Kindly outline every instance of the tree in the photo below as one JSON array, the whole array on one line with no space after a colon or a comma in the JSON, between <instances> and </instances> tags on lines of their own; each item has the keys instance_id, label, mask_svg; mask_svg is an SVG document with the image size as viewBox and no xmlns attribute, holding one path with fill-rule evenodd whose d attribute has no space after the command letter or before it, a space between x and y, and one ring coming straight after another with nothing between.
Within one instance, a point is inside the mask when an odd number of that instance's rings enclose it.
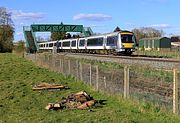
<instances>
[{"instance_id":1,"label":"tree","mask_svg":"<svg viewBox=\"0 0 180 123\"><path fill-rule=\"evenodd\" d=\"M114 32L118 32L122 30L117 26L114 31Z\"/></svg>"},{"instance_id":2,"label":"tree","mask_svg":"<svg viewBox=\"0 0 180 123\"><path fill-rule=\"evenodd\" d=\"M52 32L51 35L51 40L60 40L65 39L66 33L64 32Z\"/></svg>"},{"instance_id":3,"label":"tree","mask_svg":"<svg viewBox=\"0 0 180 123\"><path fill-rule=\"evenodd\" d=\"M158 37L162 37L164 34L165 33L161 30L157 30L153 28L149 27L141 27L143 28L136 29L136 28L131 31L135 34L137 41L138 41L143 38L149 38Z\"/></svg>"},{"instance_id":4,"label":"tree","mask_svg":"<svg viewBox=\"0 0 180 123\"><path fill-rule=\"evenodd\" d=\"M69 33L66 34L66 39L70 39L71 38L71 34Z\"/></svg>"},{"instance_id":5,"label":"tree","mask_svg":"<svg viewBox=\"0 0 180 123\"><path fill-rule=\"evenodd\" d=\"M7 9L3 7L0 7L0 52L12 52L13 46L14 30L13 26L13 22L11 18L11 13L7 11Z\"/></svg>"},{"instance_id":6,"label":"tree","mask_svg":"<svg viewBox=\"0 0 180 123\"><path fill-rule=\"evenodd\" d=\"M24 52L25 50L25 44L23 40L21 40L17 42L15 46L14 44L14 50L17 52Z\"/></svg>"}]
</instances>

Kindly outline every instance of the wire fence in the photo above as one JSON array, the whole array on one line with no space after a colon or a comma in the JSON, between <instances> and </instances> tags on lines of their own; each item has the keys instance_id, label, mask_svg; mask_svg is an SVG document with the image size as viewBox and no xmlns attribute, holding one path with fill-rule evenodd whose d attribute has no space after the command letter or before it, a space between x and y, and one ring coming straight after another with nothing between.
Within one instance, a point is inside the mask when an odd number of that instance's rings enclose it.
<instances>
[{"instance_id":1,"label":"wire fence","mask_svg":"<svg viewBox=\"0 0 180 123\"><path fill-rule=\"evenodd\" d=\"M170 70L158 69L151 68L144 66L122 65L122 67L116 68L103 67L99 65L84 62L80 59L71 58L61 55L51 55L36 54L32 55L27 55L26 57L42 67L45 67L53 71L61 73L65 75L71 75L84 82L97 90L103 91L112 94L122 95L126 98L132 98L136 99L150 102L158 106L164 107L168 110L173 111L176 115L178 112L178 108L180 105L180 91L178 91L179 85L178 87L178 82L180 79L180 73L175 69Z\"/></svg>"}]
</instances>

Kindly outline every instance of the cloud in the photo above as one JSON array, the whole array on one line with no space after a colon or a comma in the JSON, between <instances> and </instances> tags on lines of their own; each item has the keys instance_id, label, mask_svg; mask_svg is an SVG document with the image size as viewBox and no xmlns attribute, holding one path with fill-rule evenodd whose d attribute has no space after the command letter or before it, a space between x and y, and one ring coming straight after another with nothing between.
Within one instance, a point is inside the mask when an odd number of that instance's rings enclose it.
<instances>
[{"instance_id":1,"label":"cloud","mask_svg":"<svg viewBox=\"0 0 180 123\"><path fill-rule=\"evenodd\" d=\"M12 19L15 20L37 20L38 19L39 20L45 18L46 14L44 13L36 12L38 13L30 12L24 12L21 10L13 10L11 11L12 15Z\"/></svg>"},{"instance_id":2,"label":"cloud","mask_svg":"<svg viewBox=\"0 0 180 123\"><path fill-rule=\"evenodd\" d=\"M172 34L176 35L180 35L180 30L177 30Z\"/></svg>"},{"instance_id":3,"label":"cloud","mask_svg":"<svg viewBox=\"0 0 180 123\"><path fill-rule=\"evenodd\" d=\"M73 18L73 20L79 20L92 21L101 21L110 20L113 18L111 16L103 14L77 14L79 15L75 15Z\"/></svg>"},{"instance_id":4,"label":"cloud","mask_svg":"<svg viewBox=\"0 0 180 123\"><path fill-rule=\"evenodd\" d=\"M16 35L18 36L22 36L23 34L23 32L17 32Z\"/></svg>"},{"instance_id":5,"label":"cloud","mask_svg":"<svg viewBox=\"0 0 180 123\"><path fill-rule=\"evenodd\" d=\"M168 24L153 24L155 25L151 25L150 27L162 29L169 28L173 27Z\"/></svg>"},{"instance_id":6,"label":"cloud","mask_svg":"<svg viewBox=\"0 0 180 123\"><path fill-rule=\"evenodd\" d=\"M7 8L9 13L11 14L11 17L14 23L15 29L15 41L24 39L22 29L23 31L23 26L28 26L33 23L36 22L42 22L43 20L44 19L45 19L47 15L46 13L38 12L30 12L32 11L26 12L22 10L16 10L8 8Z\"/></svg>"}]
</instances>

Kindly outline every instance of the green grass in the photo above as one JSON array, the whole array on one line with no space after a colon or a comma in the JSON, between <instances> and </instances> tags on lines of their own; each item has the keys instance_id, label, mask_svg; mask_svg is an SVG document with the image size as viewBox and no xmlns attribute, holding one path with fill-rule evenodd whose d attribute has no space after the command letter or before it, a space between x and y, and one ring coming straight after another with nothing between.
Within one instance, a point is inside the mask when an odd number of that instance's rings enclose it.
<instances>
[{"instance_id":1,"label":"green grass","mask_svg":"<svg viewBox=\"0 0 180 123\"><path fill-rule=\"evenodd\" d=\"M158 78L165 82L170 83L173 81L173 72L170 68L170 70L160 69L156 69L152 67L145 65L140 64L120 64L111 62L107 62L94 60L87 59L81 58L82 59L77 59L82 63L86 64L97 65L103 70L112 70L117 69L117 70L121 69L125 69L124 68L125 65L127 66L128 65L130 69L130 71L137 73L138 75L143 77L146 78ZM52 59L53 55L48 53L44 53L46 54L40 54L41 56L46 58L47 59ZM69 59L76 60L76 58L70 58L72 57L68 58ZM152 51L145 51L149 53L154 52ZM180 74L178 76L180 79ZM159 52L157 51L156 51L157 53Z\"/></svg>"},{"instance_id":2,"label":"green grass","mask_svg":"<svg viewBox=\"0 0 180 123\"><path fill-rule=\"evenodd\" d=\"M180 122L180 118L178 116L174 116L170 113L167 112L163 109L158 108L160 107L155 107L149 103L143 102L139 103L139 102L129 100L125 100L121 97L109 95L94 91L94 90L70 76L65 76L34 65L33 63L22 58L18 58L18 57L11 54L0 54L0 122L17 123L40 123L38 122L47 123L56 123L54 122L63 123L69 122L74 123L112 123L128 122L132 123L157 122L168 122L166 123L175 122ZM105 105L101 108L93 109L93 112L89 112L88 110L69 110L49 111L44 109L46 105L50 102L54 102L59 101L61 97L66 96L74 92L82 91L80 90L85 90L93 97L98 100L107 100ZM63 84L71 88L68 90L45 91L39 92L32 91L32 86L41 82L58 83Z\"/></svg>"},{"instance_id":3,"label":"green grass","mask_svg":"<svg viewBox=\"0 0 180 123\"><path fill-rule=\"evenodd\" d=\"M168 70L162 69L156 69L152 67L144 65L145 66L138 64L133 64L135 65L130 64L126 64L126 67L128 65L130 69L130 71L135 73L139 76L146 78L158 78L165 82L170 83L173 81L173 74L172 70L166 71ZM115 70L113 69L119 70L119 69L123 70L125 65L125 64L121 64L110 62L106 62L93 60L85 59L80 59L81 63L94 65L98 65L102 70ZM69 59L73 59L75 58L71 58ZM180 73L178 76L180 77Z\"/></svg>"},{"instance_id":4,"label":"green grass","mask_svg":"<svg viewBox=\"0 0 180 123\"><path fill-rule=\"evenodd\" d=\"M143 51L137 50L134 54L138 55L142 55L156 57L168 58L172 58L179 59L180 57L180 51L158 51L156 50L152 51L154 50L150 51Z\"/></svg>"}]
</instances>

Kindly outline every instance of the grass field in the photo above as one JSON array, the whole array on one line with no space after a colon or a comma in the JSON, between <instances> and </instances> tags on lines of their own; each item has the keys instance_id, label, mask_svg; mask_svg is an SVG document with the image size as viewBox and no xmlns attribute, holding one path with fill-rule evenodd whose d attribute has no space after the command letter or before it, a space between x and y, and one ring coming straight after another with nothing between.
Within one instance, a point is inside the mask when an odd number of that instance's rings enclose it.
<instances>
[{"instance_id":1,"label":"grass field","mask_svg":"<svg viewBox=\"0 0 180 123\"><path fill-rule=\"evenodd\" d=\"M126 100L120 97L116 96L112 96L95 91L81 82L78 81L72 77L68 76L67 77L62 75L34 65L31 61L28 61L24 59L11 54L0 54L0 111L0 122L17 123L37 123L41 122L54 123L56 122L61 123L71 122L72 123L113 123L128 122L136 123L153 122L157 123L161 122L165 122L169 123L174 122L180 122L180 117L174 116L170 113L167 112L163 109L158 108L160 107L155 107L149 103ZM84 90L87 92L97 100L107 100L105 105L100 108L92 109L93 111L91 112L87 110L68 110L48 111L44 109L46 105L50 102L54 102L58 101L62 98L74 92L82 91L80 90ZM38 92L32 91L32 86L41 82L56 83L61 83L71 88L67 90L60 90L46 91Z\"/></svg>"}]
</instances>

